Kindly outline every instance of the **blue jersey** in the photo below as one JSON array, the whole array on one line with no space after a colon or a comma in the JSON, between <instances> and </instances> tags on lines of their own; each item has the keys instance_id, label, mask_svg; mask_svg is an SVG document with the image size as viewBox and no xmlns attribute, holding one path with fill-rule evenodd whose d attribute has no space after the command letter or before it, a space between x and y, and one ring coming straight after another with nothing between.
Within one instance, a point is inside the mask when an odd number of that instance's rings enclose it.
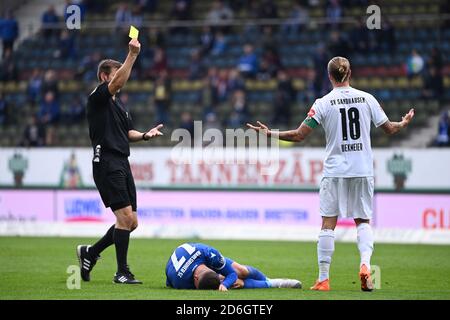
<instances>
[{"instance_id":1,"label":"blue jersey","mask_svg":"<svg viewBox=\"0 0 450 320\"><path fill-rule=\"evenodd\" d=\"M195 289L193 273L197 267L202 264L206 265L207 267L224 276L226 276L222 284L228 288L232 286L237 279L237 275L232 266L233 261L222 256L220 252L216 249L207 245L200 243L184 243L175 249L168 261L166 267L166 285L178 289Z\"/></svg>"}]
</instances>

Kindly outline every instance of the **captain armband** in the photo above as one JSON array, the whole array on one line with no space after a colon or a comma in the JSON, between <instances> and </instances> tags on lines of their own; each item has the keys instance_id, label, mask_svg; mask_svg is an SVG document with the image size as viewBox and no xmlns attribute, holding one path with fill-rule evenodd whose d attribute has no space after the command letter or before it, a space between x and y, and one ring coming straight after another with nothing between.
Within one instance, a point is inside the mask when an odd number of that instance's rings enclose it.
<instances>
[{"instance_id":1,"label":"captain armband","mask_svg":"<svg viewBox=\"0 0 450 320\"><path fill-rule=\"evenodd\" d=\"M313 129L317 127L319 125L317 121L313 118L309 116L302 122L304 123L308 126Z\"/></svg>"}]
</instances>

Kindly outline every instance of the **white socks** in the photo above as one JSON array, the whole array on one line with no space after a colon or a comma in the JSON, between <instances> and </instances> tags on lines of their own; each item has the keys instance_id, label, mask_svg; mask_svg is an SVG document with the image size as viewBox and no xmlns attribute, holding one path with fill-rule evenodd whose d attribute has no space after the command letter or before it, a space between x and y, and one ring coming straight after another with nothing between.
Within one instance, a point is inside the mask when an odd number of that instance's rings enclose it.
<instances>
[{"instance_id":1,"label":"white socks","mask_svg":"<svg viewBox=\"0 0 450 320\"><path fill-rule=\"evenodd\" d=\"M319 238L317 248L318 255L319 273L319 282L324 280L329 279L329 271L333 253L334 253L334 241L335 237L334 230L328 229L322 229L319 234Z\"/></svg>"},{"instance_id":2,"label":"white socks","mask_svg":"<svg viewBox=\"0 0 450 320\"><path fill-rule=\"evenodd\" d=\"M374 242L373 238L373 234L371 226L367 223L360 223L357 228L357 236L358 248L360 252L361 261L360 264L360 268L364 263L370 271L370 261L373 250Z\"/></svg>"}]
</instances>

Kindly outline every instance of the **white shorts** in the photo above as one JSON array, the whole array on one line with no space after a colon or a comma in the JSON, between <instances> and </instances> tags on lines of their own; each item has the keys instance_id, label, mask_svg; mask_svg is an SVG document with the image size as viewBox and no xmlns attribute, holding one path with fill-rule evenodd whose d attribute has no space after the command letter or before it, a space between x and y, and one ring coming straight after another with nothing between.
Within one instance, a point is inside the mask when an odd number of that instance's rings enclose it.
<instances>
[{"instance_id":1,"label":"white shorts","mask_svg":"<svg viewBox=\"0 0 450 320\"><path fill-rule=\"evenodd\" d=\"M320 212L321 216L329 217L333 217L337 216L345 218L352 218L371 219L373 210L374 178L370 177L338 178L339 177L324 177L320 184Z\"/></svg>"}]
</instances>

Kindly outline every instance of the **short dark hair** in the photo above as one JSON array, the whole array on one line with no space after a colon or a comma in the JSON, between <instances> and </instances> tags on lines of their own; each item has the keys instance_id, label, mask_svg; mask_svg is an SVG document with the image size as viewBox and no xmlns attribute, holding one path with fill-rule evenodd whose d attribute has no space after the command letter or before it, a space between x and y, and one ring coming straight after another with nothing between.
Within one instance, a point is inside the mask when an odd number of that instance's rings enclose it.
<instances>
[{"instance_id":1,"label":"short dark hair","mask_svg":"<svg viewBox=\"0 0 450 320\"><path fill-rule=\"evenodd\" d=\"M98 66L97 77L100 82L101 80L101 76L100 78L101 73L106 73L108 76L111 72L113 67L114 68L120 68L122 65L122 63L118 61L110 59L105 59L101 61Z\"/></svg>"},{"instance_id":2,"label":"short dark hair","mask_svg":"<svg viewBox=\"0 0 450 320\"><path fill-rule=\"evenodd\" d=\"M205 271L199 276L198 289L203 290L216 290L218 289L220 285L220 281L219 276L216 272L212 271Z\"/></svg>"}]
</instances>

